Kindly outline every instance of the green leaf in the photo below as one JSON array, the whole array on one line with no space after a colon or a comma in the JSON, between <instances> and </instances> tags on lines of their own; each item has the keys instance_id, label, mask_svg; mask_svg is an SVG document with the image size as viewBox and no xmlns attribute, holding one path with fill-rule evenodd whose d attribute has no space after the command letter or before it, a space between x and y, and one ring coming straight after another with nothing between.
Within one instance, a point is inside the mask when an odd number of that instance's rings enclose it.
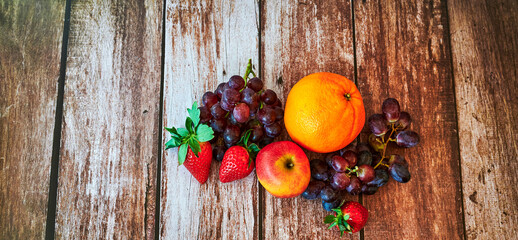
<instances>
[{"instance_id":1,"label":"green leaf","mask_svg":"<svg viewBox=\"0 0 518 240\"><path fill-rule=\"evenodd\" d=\"M186 128L187 129L189 133L194 133L193 122L193 120L189 117L187 117L186 120L185 124Z\"/></svg>"},{"instance_id":2,"label":"green leaf","mask_svg":"<svg viewBox=\"0 0 518 240\"><path fill-rule=\"evenodd\" d=\"M328 228L328 229L332 229L334 227L339 223L335 222L331 224Z\"/></svg>"},{"instance_id":3,"label":"green leaf","mask_svg":"<svg viewBox=\"0 0 518 240\"><path fill-rule=\"evenodd\" d=\"M214 137L214 132L212 128L205 124L201 124L197 127L196 134L197 132L197 137L199 142L206 142L212 140Z\"/></svg>"},{"instance_id":4,"label":"green leaf","mask_svg":"<svg viewBox=\"0 0 518 240\"><path fill-rule=\"evenodd\" d=\"M335 212L338 214L342 213L341 212L341 209L339 208L335 208L331 210Z\"/></svg>"},{"instance_id":5,"label":"green leaf","mask_svg":"<svg viewBox=\"0 0 518 240\"><path fill-rule=\"evenodd\" d=\"M249 150L253 153L257 153L261 150L260 149L255 143L253 143L248 146Z\"/></svg>"},{"instance_id":6,"label":"green leaf","mask_svg":"<svg viewBox=\"0 0 518 240\"><path fill-rule=\"evenodd\" d=\"M329 215L324 218L324 223L329 224L334 222L335 220L335 216L331 215Z\"/></svg>"},{"instance_id":7,"label":"green leaf","mask_svg":"<svg viewBox=\"0 0 518 240\"><path fill-rule=\"evenodd\" d=\"M198 125L200 121L200 110L198 108L196 100L193 104L191 109L187 109L188 113L194 124L195 129Z\"/></svg>"},{"instance_id":8,"label":"green leaf","mask_svg":"<svg viewBox=\"0 0 518 240\"><path fill-rule=\"evenodd\" d=\"M188 130L184 128L178 128L177 130L180 135L180 137L184 138L185 137L186 137L190 134Z\"/></svg>"},{"instance_id":9,"label":"green leaf","mask_svg":"<svg viewBox=\"0 0 518 240\"><path fill-rule=\"evenodd\" d=\"M200 151L201 151L199 143L196 139L192 138L188 141L189 146L193 152L196 156L197 158Z\"/></svg>"},{"instance_id":10,"label":"green leaf","mask_svg":"<svg viewBox=\"0 0 518 240\"><path fill-rule=\"evenodd\" d=\"M172 137L174 138L170 139L167 143L166 141L165 147L166 145L166 150L172 148L180 146L181 142L178 138Z\"/></svg>"},{"instance_id":11,"label":"green leaf","mask_svg":"<svg viewBox=\"0 0 518 240\"><path fill-rule=\"evenodd\" d=\"M179 137L179 135L175 127L173 127L169 128L165 127L165 131L166 129L171 135Z\"/></svg>"},{"instance_id":12,"label":"green leaf","mask_svg":"<svg viewBox=\"0 0 518 240\"><path fill-rule=\"evenodd\" d=\"M187 154L188 147L187 143L185 143L181 145L179 149L178 158L179 165L182 165L185 161Z\"/></svg>"},{"instance_id":13,"label":"green leaf","mask_svg":"<svg viewBox=\"0 0 518 240\"><path fill-rule=\"evenodd\" d=\"M345 214L347 215L343 216L343 218L345 221L349 220L350 217L349 214Z\"/></svg>"}]
</instances>

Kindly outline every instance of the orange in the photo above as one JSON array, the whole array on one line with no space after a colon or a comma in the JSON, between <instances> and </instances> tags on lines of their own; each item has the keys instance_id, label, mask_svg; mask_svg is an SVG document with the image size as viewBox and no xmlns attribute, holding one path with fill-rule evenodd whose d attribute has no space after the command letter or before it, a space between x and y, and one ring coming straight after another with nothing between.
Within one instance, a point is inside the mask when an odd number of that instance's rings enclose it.
<instances>
[{"instance_id":1,"label":"orange","mask_svg":"<svg viewBox=\"0 0 518 240\"><path fill-rule=\"evenodd\" d=\"M364 126L365 120L365 111L363 101L359 91L353 82L343 76L336 74L324 72L309 75L303 78L293 86L289 94L286 102L284 119L286 128L292 140L308 150L321 153L326 153L340 150L352 142L358 135Z\"/></svg>"}]
</instances>

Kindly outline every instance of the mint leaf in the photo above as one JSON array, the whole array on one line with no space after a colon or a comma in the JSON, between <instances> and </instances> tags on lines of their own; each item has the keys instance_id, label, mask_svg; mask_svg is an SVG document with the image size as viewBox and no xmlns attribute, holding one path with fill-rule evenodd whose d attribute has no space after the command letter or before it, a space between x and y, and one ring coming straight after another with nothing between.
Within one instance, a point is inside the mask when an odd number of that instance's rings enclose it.
<instances>
[{"instance_id":1,"label":"mint leaf","mask_svg":"<svg viewBox=\"0 0 518 240\"><path fill-rule=\"evenodd\" d=\"M180 137L187 137L189 135L189 131L187 129L183 128L178 128L177 130L180 135Z\"/></svg>"},{"instance_id":2,"label":"mint leaf","mask_svg":"<svg viewBox=\"0 0 518 240\"><path fill-rule=\"evenodd\" d=\"M329 224L335 221L335 217L333 215L329 215L324 218L324 223Z\"/></svg>"},{"instance_id":3,"label":"mint leaf","mask_svg":"<svg viewBox=\"0 0 518 240\"><path fill-rule=\"evenodd\" d=\"M187 109L188 113L194 124L194 128L196 128L198 125L200 121L200 110L198 108L196 100L193 104L191 109Z\"/></svg>"},{"instance_id":4,"label":"mint leaf","mask_svg":"<svg viewBox=\"0 0 518 240\"><path fill-rule=\"evenodd\" d=\"M181 142L178 138L172 137L174 138L170 139L167 143L166 141L165 147L166 145L166 150L172 148L180 146Z\"/></svg>"},{"instance_id":5,"label":"mint leaf","mask_svg":"<svg viewBox=\"0 0 518 240\"><path fill-rule=\"evenodd\" d=\"M200 151L201 151L199 143L196 139L192 138L190 138L188 142L189 146L193 152L196 156L197 158Z\"/></svg>"},{"instance_id":6,"label":"mint leaf","mask_svg":"<svg viewBox=\"0 0 518 240\"><path fill-rule=\"evenodd\" d=\"M197 129L197 138L199 142L206 142L212 140L214 137L214 133L212 128L207 125L203 124L200 124Z\"/></svg>"},{"instance_id":7,"label":"mint leaf","mask_svg":"<svg viewBox=\"0 0 518 240\"><path fill-rule=\"evenodd\" d=\"M185 143L181 145L179 149L178 158L179 165L182 165L185 161L187 153L188 147L187 143Z\"/></svg>"},{"instance_id":8,"label":"mint leaf","mask_svg":"<svg viewBox=\"0 0 518 240\"><path fill-rule=\"evenodd\" d=\"M193 125L193 121L189 116L188 118L187 116L185 125L186 127L189 132L190 133L194 133Z\"/></svg>"}]
</instances>

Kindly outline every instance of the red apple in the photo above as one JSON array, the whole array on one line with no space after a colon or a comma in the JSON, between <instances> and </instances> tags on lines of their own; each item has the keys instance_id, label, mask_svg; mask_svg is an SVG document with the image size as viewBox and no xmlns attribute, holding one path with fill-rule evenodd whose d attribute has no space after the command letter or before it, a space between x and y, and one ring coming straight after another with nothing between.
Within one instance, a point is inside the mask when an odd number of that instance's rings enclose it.
<instances>
[{"instance_id":1,"label":"red apple","mask_svg":"<svg viewBox=\"0 0 518 240\"><path fill-rule=\"evenodd\" d=\"M256 158L256 172L259 181L265 189L273 195L280 198L289 198L298 196L305 191L310 181L311 174L309 160L301 148L293 142L286 141L272 143L264 147L258 154Z\"/></svg>"}]
</instances>

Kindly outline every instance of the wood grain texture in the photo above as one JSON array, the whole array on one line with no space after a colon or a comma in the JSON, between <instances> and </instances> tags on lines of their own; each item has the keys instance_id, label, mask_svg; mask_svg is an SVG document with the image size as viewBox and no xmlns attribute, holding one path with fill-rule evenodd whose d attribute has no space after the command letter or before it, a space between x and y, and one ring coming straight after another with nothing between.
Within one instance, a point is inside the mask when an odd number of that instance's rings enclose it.
<instances>
[{"instance_id":1,"label":"wood grain texture","mask_svg":"<svg viewBox=\"0 0 518 240\"><path fill-rule=\"evenodd\" d=\"M0 239L43 239L45 232L53 133L58 80L60 72L60 65L65 5L65 1L0 1L0 217Z\"/></svg>"},{"instance_id":2,"label":"wood grain texture","mask_svg":"<svg viewBox=\"0 0 518 240\"><path fill-rule=\"evenodd\" d=\"M308 74L325 71L340 74L354 81L354 61L353 38L351 7L349 1L300 1L284 0L282 1L263 1L261 6L262 52L261 57L262 61L261 72L266 87L276 91L284 104L290 90L297 81ZM319 200L307 200L301 197L286 199L275 198L262 188L264 199L262 209L264 209L263 222L263 239L335 239L339 237L339 232L328 230L322 219L330 213L324 210ZM323 159L324 155L305 151L310 159L318 158ZM347 199L358 201L358 197L347 195ZM350 239L359 239L359 234L350 235ZM283 137L287 139L288 135L284 132Z\"/></svg>"},{"instance_id":3,"label":"wood grain texture","mask_svg":"<svg viewBox=\"0 0 518 240\"><path fill-rule=\"evenodd\" d=\"M69 239L149 239L154 237L156 185L156 167L158 156L158 128L159 122L162 9L163 4L158 1L124 1L74 1L72 5L70 33L64 99L63 123L56 223L56 238Z\"/></svg>"},{"instance_id":4,"label":"wood grain texture","mask_svg":"<svg viewBox=\"0 0 518 240\"><path fill-rule=\"evenodd\" d=\"M412 179L407 184L401 184L392 180L375 195L363 197L363 203L370 213L369 223L365 229L365 239L375 239L382 235L384 239L463 239L463 226L457 129L454 93L449 45L446 6L443 1L354 1L358 84L364 98L367 116L381 111L381 103L388 97L393 97L399 100L402 108L411 114L413 122L410 128L420 134L421 142L417 147L404 150L398 150L397 153L403 154L409 163ZM361 140L366 141L365 135Z\"/></svg>"},{"instance_id":5,"label":"wood grain texture","mask_svg":"<svg viewBox=\"0 0 518 240\"><path fill-rule=\"evenodd\" d=\"M467 239L514 239L518 230L518 191L516 187L518 183L518 164L517 160L518 152L518 98L516 94L518 90L518 3L514 1L469 1L456 0L447 2L451 27L452 55L457 101L457 111L459 118L459 132L466 228Z\"/></svg>"},{"instance_id":6,"label":"wood grain texture","mask_svg":"<svg viewBox=\"0 0 518 240\"><path fill-rule=\"evenodd\" d=\"M237 1L188 1L174 0L167 2L166 9L165 67L164 92L164 110L163 125L168 127L175 126L184 126L187 113L186 109L195 101L201 102L201 98L205 91L214 91L219 82L228 81L229 77L236 74L243 75L249 58L258 63L258 6L255 0ZM220 163L213 160L208 181L201 186L184 167L178 165L177 149L171 149L163 152L162 175L160 235L162 239L258 239L258 184L254 171L247 178L229 183L220 183L218 177ZM163 144L171 138L163 131Z\"/></svg>"}]
</instances>

